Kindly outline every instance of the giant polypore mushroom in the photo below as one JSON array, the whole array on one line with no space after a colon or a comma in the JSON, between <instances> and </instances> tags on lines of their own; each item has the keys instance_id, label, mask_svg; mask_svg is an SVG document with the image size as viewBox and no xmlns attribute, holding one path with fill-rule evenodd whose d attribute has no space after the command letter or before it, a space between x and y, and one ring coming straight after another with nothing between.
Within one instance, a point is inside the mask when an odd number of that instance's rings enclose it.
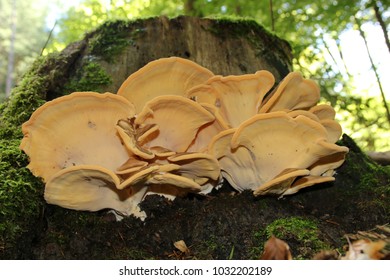
<instances>
[{"instance_id":1,"label":"giant polypore mushroom","mask_svg":"<svg viewBox=\"0 0 390 280\"><path fill-rule=\"evenodd\" d=\"M296 185L294 190L290 188L297 179L307 176L313 184L319 181L313 179L322 176L322 181L329 181L334 179L331 174L325 173L328 169L332 170L341 164L348 149L332 143L327 142L327 131L321 124L305 116L290 117L288 113L279 111L265 114L259 114L242 123L238 128L225 131L215 136L210 144L209 152L219 160L223 174L232 186L238 190L252 189L255 195L271 193L280 195L291 194L300 188L309 186L307 180ZM320 162L327 162L314 172L309 169Z\"/></svg>"},{"instance_id":2,"label":"giant polypore mushroom","mask_svg":"<svg viewBox=\"0 0 390 280\"><path fill-rule=\"evenodd\" d=\"M102 94L91 92L77 92L46 103L35 111L29 120L22 125L23 138L20 147L30 158L29 168L35 176L42 177L44 181L48 181L57 172L68 167L80 165L97 165L113 171L123 164L131 155L119 138L115 126L119 119L134 115L134 106L123 97L108 93Z\"/></svg>"},{"instance_id":3,"label":"giant polypore mushroom","mask_svg":"<svg viewBox=\"0 0 390 280\"><path fill-rule=\"evenodd\" d=\"M81 165L67 168L56 173L46 184L44 196L47 203L58 205L65 208L77 210L96 211L104 209L113 209L121 215L126 216L133 215L142 219L146 218L146 214L139 208L139 204L142 200L147 190L146 188L138 187L128 188L124 190L119 190L120 179L116 174L109 170L96 166Z\"/></svg>"},{"instance_id":4,"label":"giant polypore mushroom","mask_svg":"<svg viewBox=\"0 0 390 280\"><path fill-rule=\"evenodd\" d=\"M203 153L189 152L188 148L193 144L201 128L211 122L215 121L214 115L197 103L185 97L168 95L157 97L146 103L142 111L133 119L123 119L118 122L117 129L125 145L130 151L138 156L139 160L131 160L118 169L117 173L124 179L118 188L122 189L136 185L152 186L156 189L155 185L174 187L195 191L202 191L208 183L218 181L220 170L217 160L209 155ZM137 135L142 126L151 127L144 132ZM142 168L134 168L139 165Z\"/></svg>"},{"instance_id":5,"label":"giant polypore mushroom","mask_svg":"<svg viewBox=\"0 0 390 280\"><path fill-rule=\"evenodd\" d=\"M101 94L93 92L77 92L46 103L35 111L27 122L23 124L22 129L24 136L20 148L31 158L28 167L34 175L40 177L46 182L45 193L45 198L48 203L59 205L66 208L94 211L107 208L113 209L123 215L133 214L140 217L145 216L137 207L143 195L135 189L123 191L117 189L120 183L120 179L114 172L134 155L124 146L115 128L117 120L134 115L134 106L123 97L109 93Z\"/></svg>"},{"instance_id":6,"label":"giant polypore mushroom","mask_svg":"<svg viewBox=\"0 0 390 280\"><path fill-rule=\"evenodd\" d=\"M334 180L334 169L342 164L348 149L335 144L341 134L341 126L336 122L334 109L328 105L317 105L319 98L319 87L314 81L303 79L300 73L291 73L271 92L274 82L272 74L263 70L252 74L237 76L216 76L210 71L191 61L171 56L151 62L133 74L122 84L117 95L108 93L78 92L48 102L36 110L22 128L24 136L20 147L30 158L29 169L46 183L45 196L46 202L72 209L95 211L108 208L113 209L123 215L133 215L145 219L145 213L140 210L139 203L149 193L156 193L173 197L180 193L194 192L207 193L224 178L237 190L251 189L255 195L269 194L288 195L314 184Z\"/></svg>"},{"instance_id":7,"label":"giant polypore mushroom","mask_svg":"<svg viewBox=\"0 0 390 280\"><path fill-rule=\"evenodd\" d=\"M179 96L167 96L160 96L155 98L147 103L135 119L135 124L153 124L157 126L158 130L148 135L142 139L143 147L153 148L154 147L162 147L168 150L180 153L186 151L193 141L201 127L215 120L212 114L197 103L187 98Z\"/></svg>"}]
</instances>

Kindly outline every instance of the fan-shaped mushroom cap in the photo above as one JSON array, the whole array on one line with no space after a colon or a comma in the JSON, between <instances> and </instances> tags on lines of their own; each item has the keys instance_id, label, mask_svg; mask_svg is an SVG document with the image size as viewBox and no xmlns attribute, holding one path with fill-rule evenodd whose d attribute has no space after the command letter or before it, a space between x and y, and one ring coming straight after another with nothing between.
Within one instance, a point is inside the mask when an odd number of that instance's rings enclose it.
<instances>
[{"instance_id":1,"label":"fan-shaped mushroom cap","mask_svg":"<svg viewBox=\"0 0 390 280\"><path fill-rule=\"evenodd\" d=\"M318 85L312 80L304 79L300 73L296 72L292 72L287 75L273 92L264 100L262 105L258 113L264 113L269 112L290 110L307 109L314 106L319 101L320 97L320 90Z\"/></svg>"},{"instance_id":2,"label":"fan-shaped mushroom cap","mask_svg":"<svg viewBox=\"0 0 390 280\"><path fill-rule=\"evenodd\" d=\"M217 109L222 117L230 127L237 127L244 121L248 119L257 113L265 95L272 87L275 81L273 75L267 71L263 70L252 74L236 76L229 76L225 77L219 76L215 76L208 80L205 84L192 88L187 94L188 97L195 100L200 103L206 103L214 105Z\"/></svg>"},{"instance_id":3,"label":"fan-shaped mushroom cap","mask_svg":"<svg viewBox=\"0 0 390 280\"><path fill-rule=\"evenodd\" d=\"M122 189L135 187L142 186L146 187L151 184L150 183L150 179L151 180L153 176L164 173L179 169L179 166L174 164L150 164L146 166L129 174L129 175L131 175L118 185L118 189L122 190Z\"/></svg>"},{"instance_id":4,"label":"fan-shaped mushroom cap","mask_svg":"<svg viewBox=\"0 0 390 280\"><path fill-rule=\"evenodd\" d=\"M46 182L56 173L65 168L80 165L97 165L113 171L126 161L130 156L117 134L115 126L118 119L125 118L134 114L134 106L123 97L108 93L102 94L91 92L77 92L46 103L35 111L28 122L23 124L22 129L24 136L20 146L30 158L29 168L35 176L42 177Z\"/></svg>"},{"instance_id":5,"label":"fan-shaped mushroom cap","mask_svg":"<svg viewBox=\"0 0 390 280\"><path fill-rule=\"evenodd\" d=\"M342 134L342 128L340 124L337 121L329 119L323 119L325 120L321 120L320 123L327 131L328 135L327 140L332 143L333 143L337 142L340 138Z\"/></svg>"},{"instance_id":6,"label":"fan-shaped mushroom cap","mask_svg":"<svg viewBox=\"0 0 390 280\"><path fill-rule=\"evenodd\" d=\"M142 144L144 148L161 147L176 152L185 152L190 145L194 140L198 132L199 128L211 122L215 119L213 115L205 109L199 104L187 98L179 96L159 96L148 102L135 120L136 124L156 124L158 127L158 131L145 137Z\"/></svg>"},{"instance_id":7,"label":"fan-shaped mushroom cap","mask_svg":"<svg viewBox=\"0 0 390 280\"><path fill-rule=\"evenodd\" d=\"M200 185L204 185L206 183L211 180L217 181L219 177L220 171L219 163L215 158L208 154L202 153L181 153L168 157L169 162L177 164L180 168L174 172L181 176L188 178L192 180Z\"/></svg>"},{"instance_id":8,"label":"fan-shaped mushroom cap","mask_svg":"<svg viewBox=\"0 0 390 280\"><path fill-rule=\"evenodd\" d=\"M134 189L118 190L117 188L120 182L119 178L111 171L97 166L81 165L79 166L69 167L58 172L47 182L44 195L45 199L48 203L58 205L65 208L77 210L96 211L104 209L113 209L121 214L126 216L133 215L142 219L146 217L145 213L141 211L138 205L141 201L147 189Z\"/></svg>"},{"instance_id":9,"label":"fan-shaped mushroom cap","mask_svg":"<svg viewBox=\"0 0 390 280\"><path fill-rule=\"evenodd\" d=\"M220 132L224 130L229 129L229 127L219 114L216 111L216 106L209 104L202 104L203 109L204 108L214 115L215 120L200 127L196 136L194 140L191 144L187 151L188 152L207 152L207 148L212 138Z\"/></svg>"},{"instance_id":10,"label":"fan-shaped mushroom cap","mask_svg":"<svg viewBox=\"0 0 390 280\"><path fill-rule=\"evenodd\" d=\"M314 176L308 175L310 176L304 176L293 183L290 188L286 190L283 194L284 195L289 195L294 194L300 190L307 187L317 184L334 181L336 179L332 176Z\"/></svg>"},{"instance_id":11,"label":"fan-shaped mushroom cap","mask_svg":"<svg viewBox=\"0 0 390 280\"><path fill-rule=\"evenodd\" d=\"M204 189L201 186L211 181L217 181L219 177L220 171L218 161L213 157L207 154L201 153L182 153L180 154L176 154L163 160L159 160L144 167L138 169L132 172L127 173L127 177L119 184L118 188L121 189L137 186L143 186L162 185L168 187L191 189L191 191L200 191ZM121 174L126 175L125 171Z\"/></svg>"},{"instance_id":12,"label":"fan-shaped mushroom cap","mask_svg":"<svg viewBox=\"0 0 390 280\"><path fill-rule=\"evenodd\" d=\"M161 174L157 174L150 178L149 182L148 183L156 185L164 185L177 187L183 189L188 189L192 191L199 191L201 190L201 186L199 184L192 180L186 177L170 173L165 173Z\"/></svg>"},{"instance_id":13,"label":"fan-shaped mushroom cap","mask_svg":"<svg viewBox=\"0 0 390 280\"><path fill-rule=\"evenodd\" d=\"M329 119L334 120L336 113L334 109L334 108L329 105L325 104L320 104L310 108L309 111L314 114L321 120Z\"/></svg>"},{"instance_id":14,"label":"fan-shaped mushroom cap","mask_svg":"<svg viewBox=\"0 0 390 280\"><path fill-rule=\"evenodd\" d=\"M147 125L148 129L147 131L142 130L143 134L139 133L138 125L134 124L135 117L130 119L123 119L119 120L116 126L117 131L123 142L128 151L135 155L140 157L144 159L153 159L156 155L148 149L143 148L139 143L140 141L139 139L145 134L149 135L153 133L158 130L158 126L153 124L154 125Z\"/></svg>"},{"instance_id":15,"label":"fan-shaped mushroom cap","mask_svg":"<svg viewBox=\"0 0 390 280\"><path fill-rule=\"evenodd\" d=\"M288 168L282 172L270 181L263 184L257 188L253 192L255 196L265 194L274 194L281 195L285 193L290 187L293 182L297 177L309 175L310 171L307 169L302 169Z\"/></svg>"},{"instance_id":16,"label":"fan-shaped mushroom cap","mask_svg":"<svg viewBox=\"0 0 390 280\"><path fill-rule=\"evenodd\" d=\"M118 95L122 95L135 105L137 113L141 111L145 104L149 101L158 96L165 95L177 95L184 96L185 92L191 88L206 81L213 76L212 72L189 60L176 57L172 57L168 58L163 58L151 62L136 72L129 76L127 80L122 85L118 91Z\"/></svg>"},{"instance_id":17,"label":"fan-shaped mushroom cap","mask_svg":"<svg viewBox=\"0 0 390 280\"><path fill-rule=\"evenodd\" d=\"M326 175L328 176L332 176L336 168L340 167L345 160L346 153L350 150L344 146L339 146L332 143L322 140L317 143L330 151L328 155L322 157L308 168L311 170L311 175L316 176L322 176Z\"/></svg>"},{"instance_id":18,"label":"fan-shaped mushroom cap","mask_svg":"<svg viewBox=\"0 0 390 280\"><path fill-rule=\"evenodd\" d=\"M304 116L316 121L320 123L326 130L328 135L327 136L327 140L332 143L335 143L340 137L342 133L342 129L339 123L336 121L332 119L326 118L324 117L329 117L330 115L328 110L318 111L319 115L315 114L310 111L302 110L294 110L287 113L291 117ZM318 118L320 117L324 118L322 119Z\"/></svg>"},{"instance_id":19,"label":"fan-shaped mushroom cap","mask_svg":"<svg viewBox=\"0 0 390 280\"><path fill-rule=\"evenodd\" d=\"M222 177L226 179L233 188L239 191L242 191L246 189L254 189L258 186L258 182L264 181L259 176L259 172L254 171L255 164L250 152L245 147L238 147L234 150L230 149L232 137L236 130L236 128L232 128L221 132L211 140L208 150L211 155L218 159L221 169Z\"/></svg>"},{"instance_id":20,"label":"fan-shaped mushroom cap","mask_svg":"<svg viewBox=\"0 0 390 280\"><path fill-rule=\"evenodd\" d=\"M342 134L342 128L338 122L334 120L335 118L336 113L334 109L330 105L324 104L319 104L309 109L309 111L318 117L320 123L325 127L328 132L328 141L332 143L334 143L339 140L339 139Z\"/></svg>"},{"instance_id":21,"label":"fan-shaped mushroom cap","mask_svg":"<svg viewBox=\"0 0 390 280\"><path fill-rule=\"evenodd\" d=\"M237 130L233 136L231 142L231 148L234 149L240 146L244 146L255 155L256 159L262 162L265 165L259 166L260 171L268 169L275 170L271 173L267 172L268 176L274 177L284 170L287 162L294 160L294 166L288 166L291 168L304 169L314 163L321 157L327 155L330 150L324 149L317 143L320 139L326 139L327 135L326 130L318 123L304 116L299 116L293 119L283 112L273 112L275 113L260 114L243 123Z\"/></svg>"},{"instance_id":22,"label":"fan-shaped mushroom cap","mask_svg":"<svg viewBox=\"0 0 390 280\"><path fill-rule=\"evenodd\" d=\"M134 173L136 171L148 165L148 162L141 160L140 160L135 157L130 157L124 164L117 168L116 172L115 173L119 175Z\"/></svg>"},{"instance_id":23,"label":"fan-shaped mushroom cap","mask_svg":"<svg viewBox=\"0 0 390 280\"><path fill-rule=\"evenodd\" d=\"M304 116L290 117L286 112L274 112L265 114L259 114L246 121L236 129L225 131L213 138L209 148L210 153L218 159L224 176L237 190L250 189L255 190L255 194L275 193L282 194L287 190L296 178L300 176L315 175L320 171L324 172L333 168L333 164L337 165L341 164L340 158L349 150L344 147L340 147L334 144L326 142L327 132L323 126L316 121ZM328 162L322 165L322 161Z\"/></svg>"}]
</instances>

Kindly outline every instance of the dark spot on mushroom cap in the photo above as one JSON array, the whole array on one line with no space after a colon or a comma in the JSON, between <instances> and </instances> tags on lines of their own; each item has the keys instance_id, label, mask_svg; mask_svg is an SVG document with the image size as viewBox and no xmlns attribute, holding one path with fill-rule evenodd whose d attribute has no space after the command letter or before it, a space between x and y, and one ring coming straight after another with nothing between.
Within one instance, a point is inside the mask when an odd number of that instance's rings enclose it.
<instances>
[{"instance_id":1,"label":"dark spot on mushroom cap","mask_svg":"<svg viewBox=\"0 0 390 280\"><path fill-rule=\"evenodd\" d=\"M92 121L88 121L88 124L87 124L89 128L94 129L96 129L96 124L93 122Z\"/></svg>"}]
</instances>

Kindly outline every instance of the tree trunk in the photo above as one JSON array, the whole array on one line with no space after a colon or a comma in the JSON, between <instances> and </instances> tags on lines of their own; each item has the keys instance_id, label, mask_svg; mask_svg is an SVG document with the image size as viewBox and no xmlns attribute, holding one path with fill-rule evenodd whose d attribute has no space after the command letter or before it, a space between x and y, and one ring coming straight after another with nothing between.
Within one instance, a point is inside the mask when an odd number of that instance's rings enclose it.
<instances>
[{"instance_id":1,"label":"tree trunk","mask_svg":"<svg viewBox=\"0 0 390 280\"><path fill-rule=\"evenodd\" d=\"M177 56L191 60L219 75L237 75L247 73L254 73L259 70L266 69L274 75L277 83L292 70L292 57L290 44L269 33L262 27L253 21L238 21L202 19L191 17L180 17L170 20L164 17L129 22L117 22L104 24L101 30L89 34L83 42L68 46L68 50L73 53L77 47L83 55L75 61L75 66L68 73L64 72L65 79L70 80L82 79L80 69L88 66L91 62L90 57L94 57L94 62L100 65L111 80L108 84L98 86L89 90L116 92L127 77L151 61L163 57ZM46 101L72 91L85 90L79 82L79 85L71 88L63 87L55 87L47 93ZM96 43L96 37L100 39Z\"/></svg>"},{"instance_id":2,"label":"tree trunk","mask_svg":"<svg viewBox=\"0 0 390 280\"><path fill-rule=\"evenodd\" d=\"M377 1L372 1L373 8L375 13L375 16L377 20L381 27L383 33L384 39L390 53L390 42L389 37L387 31L386 25L382 17L382 15L380 11L378 6Z\"/></svg>"},{"instance_id":3,"label":"tree trunk","mask_svg":"<svg viewBox=\"0 0 390 280\"><path fill-rule=\"evenodd\" d=\"M6 81L6 88L5 90L7 98L10 95L13 84L14 66L15 49L16 29L16 0L12 0L11 23L10 27L11 33L10 40L10 44L8 56L8 63Z\"/></svg>"},{"instance_id":4,"label":"tree trunk","mask_svg":"<svg viewBox=\"0 0 390 280\"><path fill-rule=\"evenodd\" d=\"M186 0L184 3L184 11L185 15L192 16L196 16L197 11L194 6L195 2L195 0Z\"/></svg>"},{"instance_id":5,"label":"tree trunk","mask_svg":"<svg viewBox=\"0 0 390 280\"><path fill-rule=\"evenodd\" d=\"M390 165L390 151L385 151L387 152L367 152L368 156L374 161L381 165Z\"/></svg>"},{"instance_id":6,"label":"tree trunk","mask_svg":"<svg viewBox=\"0 0 390 280\"><path fill-rule=\"evenodd\" d=\"M381 81L374 62L372 58L371 53L369 49L365 33L362 29L361 23L359 19L355 17L355 21L356 23L361 36L364 41L365 46L371 65L372 69L374 72L377 82L380 92L382 99L382 103L386 113L386 117L388 121L390 125L390 111L389 107L387 103L386 96L383 89Z\"/></svg>"},{"instance_id":7,"label":"tree trunk","mask_svg":"<svg viewBox=\"0 0 390 280\"><path fill-rule=\"evenodd\" d=\"M271 0L269 0L269 10L271 22L271 29L274 33L275 31L275 27L274 16L273 1Z\"/></svg>"}]
</instances>

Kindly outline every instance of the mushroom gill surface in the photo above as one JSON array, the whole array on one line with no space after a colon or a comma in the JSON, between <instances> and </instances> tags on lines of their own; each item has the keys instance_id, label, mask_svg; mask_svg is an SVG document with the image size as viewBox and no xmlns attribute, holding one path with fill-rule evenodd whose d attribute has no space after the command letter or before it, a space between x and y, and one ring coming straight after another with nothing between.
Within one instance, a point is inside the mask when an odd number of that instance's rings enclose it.
<instances>
[{"instance_id":1,"label":"mushroom gill surface","mask_svg":"<svg viewBox=\"0 0 390 280\"><path fill-rule=\"evenodd\" d=\"M134 189L118 190L118 186L120 181L116 174L111 171L97 166L81 165L64 169L56 173L46 184L44 196L47 203L58 205L65 208L77 210L92 211L96 211L104 209L113 209L121 215L126 216L133 215L142 219L146 217L145 213L141 211L138 205L142 200L147 189Z\"/></svg>"}]
</instances>

